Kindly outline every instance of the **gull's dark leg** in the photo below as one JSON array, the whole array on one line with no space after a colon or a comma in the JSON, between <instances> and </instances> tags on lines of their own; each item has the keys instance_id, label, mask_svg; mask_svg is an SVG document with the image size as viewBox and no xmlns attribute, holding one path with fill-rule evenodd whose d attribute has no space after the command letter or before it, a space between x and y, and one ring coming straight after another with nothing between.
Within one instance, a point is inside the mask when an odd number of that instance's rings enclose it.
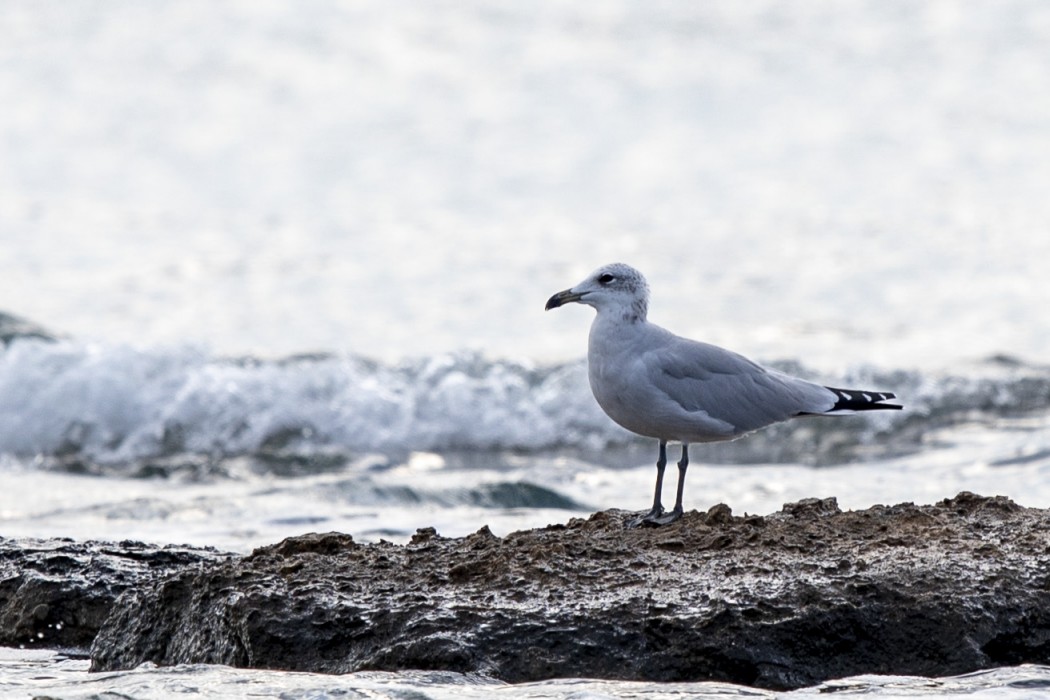
<instances>
[{"instance_id":1,"label":"gull's dark leg","mask_svg":"<svg viewBox=\"0 0 1050 700\"><path fill-rule=\"evenodd\" d=\"M627 526L631 528L650 522L654 519L662 515L664 511L661 500L664 473L667 461L666 450L666 441L660 441L659 448L659 456L656 464L657 470L654 499L652 509L646 514L632 520L628 522Z\"/></svg>"},{"instance_id":2,"label":"gull's dark leg","mask_svg":"<svg viewBox=\"0 0 1050 700\"><path fill-rule=\"evenodd\" d=\"M688 444L683 443L682 448L681 458L677 465L679 472L679 476L677 485L676 502L673 511L681 515L683 512L683 499L684 485L686 473L689 464L688 449Z\"/></svg>"},{"instance_id":3,"label":"gull's dark leg","mask_svg":"<svg viewBox=\"0 0 1050 700\"><path fill-rule=\"evenodd\" d=\"M659 445L659 452L657 464L657 474L653 504L650 514L658 515L663 513L662 498L663 479L667 461L666 450L666 441L661 441Z\"/></svg>"},{"instance_id":4,"label":"gull's dark leg","mask_svg":"<svg viewBox=\"0 0 1050 700\"><path fill-rule=\"evenodd\" d=\"M688 444L683 443L681 460L677 464L679 472L675 505L672 511L666 514L658 514L654 516L646 516L645 523L651 525L664 525L669 524L679 519L683 514L683 497L685 477L689 463L688 452Z\"/></svg>"}]
</instances>

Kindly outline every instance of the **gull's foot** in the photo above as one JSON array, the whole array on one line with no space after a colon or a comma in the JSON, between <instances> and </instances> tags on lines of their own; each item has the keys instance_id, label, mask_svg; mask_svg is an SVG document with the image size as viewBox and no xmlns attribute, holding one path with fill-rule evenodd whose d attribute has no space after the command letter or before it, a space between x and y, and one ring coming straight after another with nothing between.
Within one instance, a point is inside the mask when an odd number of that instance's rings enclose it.
<instances>
[{"instance_id":1,"label":"gull's foot","mask_svg":"<svg viewBox=\"0 0 1050 700\"><path fill-rule=\"evenodd\" d=\"M631 529L643 526L651 526L657 523L652 522L664 516L664 507L660 506L652 509L647 513L631 520L626 523L626 528Z\"/></svg>"},{"instance_id":2,"label":"gull's foot","mask_svg":"<svg viewBox=\"0 0 1050 700\"><path fill-rule=\"evenodd\" d=\"M670 512L665 514L653 516L653 514L648 515L643 518L643 525L651 527L658 527L670 524L681 518L683 514L683 510L679 509L675 509Z\"/></svg>"}]
</instances>

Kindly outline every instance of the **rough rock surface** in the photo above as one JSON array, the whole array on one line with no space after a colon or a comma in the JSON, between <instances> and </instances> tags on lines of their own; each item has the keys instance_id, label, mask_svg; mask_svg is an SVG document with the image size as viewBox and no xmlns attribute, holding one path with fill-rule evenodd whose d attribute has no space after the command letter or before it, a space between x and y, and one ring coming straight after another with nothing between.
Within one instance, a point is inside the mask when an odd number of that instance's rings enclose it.
<instances>
[{"instance_id":1,"label":"rough rock surface","mask_svg":"<svg viewBox=\"0 0 1050 700\"><path fill-rule=\"evenodd\" d=\"M214 550L172 546L159 547L128 541L118 543L96 542L78 543L68 539L0 539L0 645L13 647L87 650L118 597L130 587L145 587L159 579L201 563L213 563L229 557Z\"/></svg>"},{"instance_id":2,"label":"rough rock surface","mask_svg":"<svg viewBox=\"0 0 1050 700\"><path fill-rule=\"evenodd\" d=\"M147 660L162 664L207 662L262 668L341 672L370 669L439 669L482 673L513 682L559 677L587 677L668 681L720 680L774 689L795 688L858 673L947 675L1007 664L1050 662L1050 511L1021 508L1007 499L964 494L931 506L901 505L841 513L833 499L802 501L769 516L734 517L723 504L660 529L624 529L627 513L610 511L542 529L496 537L485 528L465 538L448 539L421 529L409 545L358 544L345 534L314 534L291 538L242 558L194 569L123 597L91 647L94 670L129 668Z\"/></svg>"}]
</instances>

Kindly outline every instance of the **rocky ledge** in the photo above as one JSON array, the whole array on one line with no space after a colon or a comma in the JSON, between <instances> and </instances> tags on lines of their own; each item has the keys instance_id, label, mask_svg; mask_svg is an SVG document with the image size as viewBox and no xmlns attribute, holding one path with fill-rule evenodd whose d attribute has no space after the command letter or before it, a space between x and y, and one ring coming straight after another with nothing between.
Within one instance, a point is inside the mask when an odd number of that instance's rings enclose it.
<instances>
[{"instance_id":1,"label":"rocky ledge","mask_svg":"<svg viewBox=\"0 0 1050 700\"><path fill-rule=\"evenodd\" d=\"M161 579L200 565L217 562L234 556L211 549L174 546L154 546L132 541L115 543L97 542L79 543L67 538L45 540L0 538L0 645L12 647L76 650L87 650L121 594L130 589L145 589Z\"/></svg>"},{"instance_id":2,"label":"rocky ledge","mask_svg":"<svg viewBox=\"0 0 1050 700\"><path fill-rule=\"evenodd\" d=\"M562 677L680 681L719 680L772 689L789 689L860 673L947 675L1007 664L1050 663L1050 511L1023 508L1006 499L963 494L930 506L901 505L841 513L834 499L799 501L770 516L734 516L724 504L660 529L624 529L627 513L612 510L560 525L497 537L485 528L465 538L443 538L432 530L420 530L408 545L355 543L349 535L333 533L294 537L241 558L198 563L162 581L128 590L104 623L91 648L93 670L125 669L146 661L164 664L207 662L249 667L339 673L360 670L439 669L480 673L513 682Z\"/></svg>"}]
</instances>

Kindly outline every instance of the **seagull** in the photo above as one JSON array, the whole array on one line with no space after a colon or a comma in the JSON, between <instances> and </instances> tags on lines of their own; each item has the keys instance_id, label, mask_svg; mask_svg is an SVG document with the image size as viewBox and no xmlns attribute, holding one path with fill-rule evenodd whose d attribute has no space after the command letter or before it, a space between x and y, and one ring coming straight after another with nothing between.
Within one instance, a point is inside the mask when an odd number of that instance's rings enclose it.
<instances>
[{"instance_id":1,"label":"seagull","mask_svg":"<svg viewBox=\"0 0 1050 700\"><path fill-rule=\"evenodd\" d=\"M602 266L574 287L554 294L546 303L546 311L574 302L592 306L597 312L589 333L588 376L593 395L606 414L626 430L659 440L655 494L651 511L628 523L632 528L640 525L659 526L674 522L683 515L682 499L690 444L732 440L775 423L802 416L834 416L870 410L900 410L903 406L885 402L896 398L893 393L827 387L762 366L738 354L717 346L680 337L647 320L649 288L644 276L630 265L616 263ZM661 501L668 442L682 444L675 507L666 514Z\"/></svg>"}]
</instances>

